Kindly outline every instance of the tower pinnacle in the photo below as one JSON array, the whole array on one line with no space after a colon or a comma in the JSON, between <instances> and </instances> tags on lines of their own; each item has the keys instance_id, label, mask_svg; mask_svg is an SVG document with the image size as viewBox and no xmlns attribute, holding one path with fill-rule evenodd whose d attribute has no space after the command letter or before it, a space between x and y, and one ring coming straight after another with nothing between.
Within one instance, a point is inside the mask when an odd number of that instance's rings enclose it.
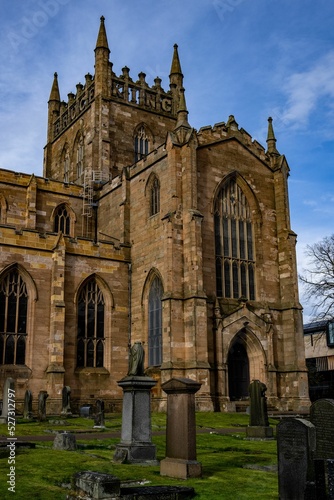
<instances>
[{"instance_id":1,"label":"tower pinnacle","mask_svg":"<svg viewBox=\"0 0 334 500\"><path fill-rule=\"evenodd\" d=\"M107 36L104 22L105 20L104 16L101 16L100 21L100 26L96 44L95 50L100 49L106 49L110 52L108 44Z\"/></svg>"},{"instance_id":2,"label":"tower pinnacle","mask_svg":"<svg viewBox=\"0 0 334 500\"><path fill-rule=\"evenodd\" d=\"M178 53L178 45L174 43L174 49L171 67L170 73L169 78L170 76L170 83L171 89L176 88L174 89L180 90L183 86L183 75L182 73L180 61Z\"/></svg>"},{"instance_id":3,"label":"tower pinnacle","mask_svg":"<svg viewBox=\"0 0 334 500\"><path fill-rule=\"evenodd\" d=\"M182 73L179 57L178 52L178 45L176 44L174 44L174 50L172 62L171 66L170 75L175 74L179 74L183 76Z\"/></svg>"},{"instance_id":4,"label":"tower pinnacle","mask_svg":"<svg viewBox=\"0 0 334 500\"><path fill-rule=\"evenodd\" d=\"M186 106L185 93L185 89L182 87L180 90L180 94L177 112L177 120L176 129L181 126L189 128L191 128L188 122L188 111Z\"/></svg>"},{"instance_id":5,"label":"tower pinnacle","mask_svg":"<svg viewBox=\"0 0 334 500\"><path fill-rule=\"evenodd\" d=\"M270 116L268 119L268 128L267 141L266 139L267 145L267 153L276 155L280 155L277 149L276 148L276 140L274 132L272 122L273 120Z\"/></svg>"},{"instance_id":6,"label":"tower pinnacle","mask_svg":"<svg viewBox=\"0 0 334 500\"><path fill-rule=\"evenodd\" d=\"M49 101L55 101L60 102L60 96L58 82L58 76L56 72L54 74L54 78L50 94Z\"/></svg>"}]
</instances>

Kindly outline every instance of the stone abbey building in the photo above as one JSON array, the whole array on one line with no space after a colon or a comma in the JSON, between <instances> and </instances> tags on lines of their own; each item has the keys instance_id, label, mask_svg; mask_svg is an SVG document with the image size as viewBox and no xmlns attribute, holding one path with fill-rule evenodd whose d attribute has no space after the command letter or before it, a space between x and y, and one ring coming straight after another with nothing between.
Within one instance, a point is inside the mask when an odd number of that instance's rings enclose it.
<instances>
[{"instance_id":1,"label":"stone abbey building","mask_svg":"<svg viewBox=\"0 0 334 500\"><path fill-rule=\"evenodd\" d=\"M197 379L202 385L196 396L198 409L225 411L233 408L233 402L247 398L250 380L258 379L266 384L268 404L282 410L301 410L309 404L303 337L302 312L298 296L295 245L296 237L290 226L287 180L290 171L285 157L278 152L272 122L269 118L266 150L239 126L232 115L226 121L196 130L189 124L178 49L175 44L167 90L158 76L150 87L143 72L134 80L126 66L119 77L113 70L104 22L102 17L95 49L95 75L86 74L84 84L76 84L76 94L69 93L67 102L61 101L56 73L48 104L48 125L43 177L0 170L0 366L1 388L7 376L15 378L17 403L22 402L27 388L32 392L35 406L40 390L48 391L48 412L60 411L62 386L70 386L72 403L77 406L104 399L107 410L120 409L122 392L117 382L127 374L129 346L140 340L144 345L146 373L158 381L152 395L154 409L164 409L166 400L160 384L175 376Z\"/></svg>"}]
</instances>

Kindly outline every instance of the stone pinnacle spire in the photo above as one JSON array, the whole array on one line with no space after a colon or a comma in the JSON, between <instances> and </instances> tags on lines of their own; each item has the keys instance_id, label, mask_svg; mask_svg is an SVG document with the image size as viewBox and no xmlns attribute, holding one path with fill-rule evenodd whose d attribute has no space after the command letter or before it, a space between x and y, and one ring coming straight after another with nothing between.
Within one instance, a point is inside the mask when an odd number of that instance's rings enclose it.
<instances>
[{"instance_id":1,"label":"stone pinnacle spire","mask_svg":"<svg viewBox=\"0 0 334 500\"><path fill-rule=\"evenodd\" d=\"M276 148L276 140L274 132L272 122L273 120L270 116L268 119L268 128L267 141L266 139L267 145L267 153L276 155L280 155L277 149Z\"/></svg>"},{"instance_id":2,"label":"stone pinnacle spire","mask_svg":"<svg viewBox=\"0 0 334 500\"><path fill-rule=\"evenodd\" d=\"M101 16L100 21L101 21L95 49L106 49L110 52L108 44L107 36L104 21L105 20L104 16Z\"/></svg>"},{"instance_id":3,"label":"stone pinnacle spire","mask_svg":"<svg viewBox=\"0 0 334 500\"><path fill-rule=\"evenodd\" d=\"M174 50L172 62L171 66L170 75L175 74L179 74L183 76L182 73L181 66L178 53L178 45L176 44L174 44Z\"/></svg>"},{"instance_id":4,"label":"stone pinnacle spire","mask_svg":"<svg viewBox=\"0 0 334 500\"><path fill-rule=\"evenodd\" d=\"M172 91L174 89L178 91L183 87L183 75L182 73L180 61L178 53L178 46L176 43L174 46L174 51L172 61L169 78L170 78L170 85Z\"/></svg>"},{"instance_id":5,"label":"stone pinnacle spire","mask_svg":"<svg viewBox=\"0 0 334 500\"><path fill-rule=\"evenodd\" d=\"M58 82L58 76L56 72L54 74L54 78L51 91L50 94L49 101L55 101L60 102L60 96Z\"/></svg>"},{"instance_id":6,"label":"stone pinnacle spire","mask_svg":"<svg viewBox=\"0 0 334 500\"><path fill-rule=\"evenodd\" d=\"M188 121L188 112L186 104L185 95L185 89L182 87L180 90L180 94L177 112L177 121L176 128L180 127L181 126L189 128L191 128Z\"/></svg>"}]
</instances>

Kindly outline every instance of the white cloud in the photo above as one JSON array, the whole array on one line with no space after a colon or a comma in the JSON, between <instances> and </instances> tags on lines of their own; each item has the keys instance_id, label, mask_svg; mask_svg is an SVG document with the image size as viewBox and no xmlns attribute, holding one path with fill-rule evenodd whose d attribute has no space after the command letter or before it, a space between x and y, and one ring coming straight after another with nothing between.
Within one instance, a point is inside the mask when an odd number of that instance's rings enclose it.
<instances>
[{"instance_id":1,"label":"white cloud","mask_svg":"<svg viewBox=\"0 0 334 500\"><path fill-rule=\"evenodd\" d=\"M334 100L334 51L330 51L315 62L312 67L305 71L295 73L288 77L282 89L287 96L287 104L285 108L277 113L282 121L295 127L299 128L309 124L310 117L324 97Z\"/></svg>"}]
</instances>

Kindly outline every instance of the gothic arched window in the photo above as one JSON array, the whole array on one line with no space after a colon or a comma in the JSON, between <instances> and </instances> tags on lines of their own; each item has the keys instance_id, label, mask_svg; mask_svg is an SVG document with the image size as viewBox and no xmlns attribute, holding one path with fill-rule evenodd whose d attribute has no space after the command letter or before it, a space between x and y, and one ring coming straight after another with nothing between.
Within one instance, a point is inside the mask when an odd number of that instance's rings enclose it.
<instances>
[{"instance_id":1,"label":"gothic arched window","mask_svg":"<svg viewBox=\"0 0 334 500\"><path fill-rule=\"evenodd\" d=\"M217 296L228 298L237 298L244 297L251 300L255 300L255 259L253 229L249 206L246 197L241 188L234 179L227 181L221 189L218 195L215 206L215 241L216 263L216 284Z\"/></svg>"},{"instance_id":2,"label":"gothic arched window","mask_svg":"<svg viewBox=\"0 0 334 500\"><path fill-rule=\"evenodd\" d=\"M150 144L149 137L143 124L136 130L134 140L135 159L135 163L141 159L146 156L149 152L149 148Z\"/></svg>"},{"instance_id":3,"label":"gothic arched window","mask_svg":"<svg viewBox=\"0 0 334 500\"><path fill-rule=\"evenodd\" d=\"M77 367L103 367L104 363L104 344L105 340L104 335L104 300L103 295L94 278L84 284L79 293L77 305Z\"/></svg>"},{"instance_id":4,"label":"gothic arched window","mask_svg":"<svg viewBox=\"0 0 334 500\"><path fill-rule=\"evenodd\" d=\"M54 231L58 233L58 232L62 232L65 235L70 235L71 229L71 219L69 211L65 204L63 204L56 208L54 219Z\"/></svg>"},{"instance_id":5,"label":"gothic arched window","mask_svg":"<svg viewBox=\"0 0 334 500\"><path fill-rule=\"evenodd\" d=\"M159 213L160 209L160 185L159 181L157 177L155 177L151 185L150 192L150 214L151 216L156 214Z\"/></svg>"},{"instance_id":6,"label":"gothic arched window","mask_svg":"<svg viewBox=\"0 0 334 500\"><path fill-rule=\"evenodd\" d=\"M149 366L159 366L162 362L162 300L163 290L161 280L156 276L152 282L148 298L148 360Z\"/></svg>"},{"instance_id":7,"label":"gothic arched window","mask_svg":"<svg viewBox=\"0 0 334 500\"><path fill-rule=\"evenodd\" d=\"M18 270L14 268L0 280L0 364L11 364L18 365L25 364L26 337L27 335L27 318L28 296L26 284Z\"/></svg>"}]
</instances>

